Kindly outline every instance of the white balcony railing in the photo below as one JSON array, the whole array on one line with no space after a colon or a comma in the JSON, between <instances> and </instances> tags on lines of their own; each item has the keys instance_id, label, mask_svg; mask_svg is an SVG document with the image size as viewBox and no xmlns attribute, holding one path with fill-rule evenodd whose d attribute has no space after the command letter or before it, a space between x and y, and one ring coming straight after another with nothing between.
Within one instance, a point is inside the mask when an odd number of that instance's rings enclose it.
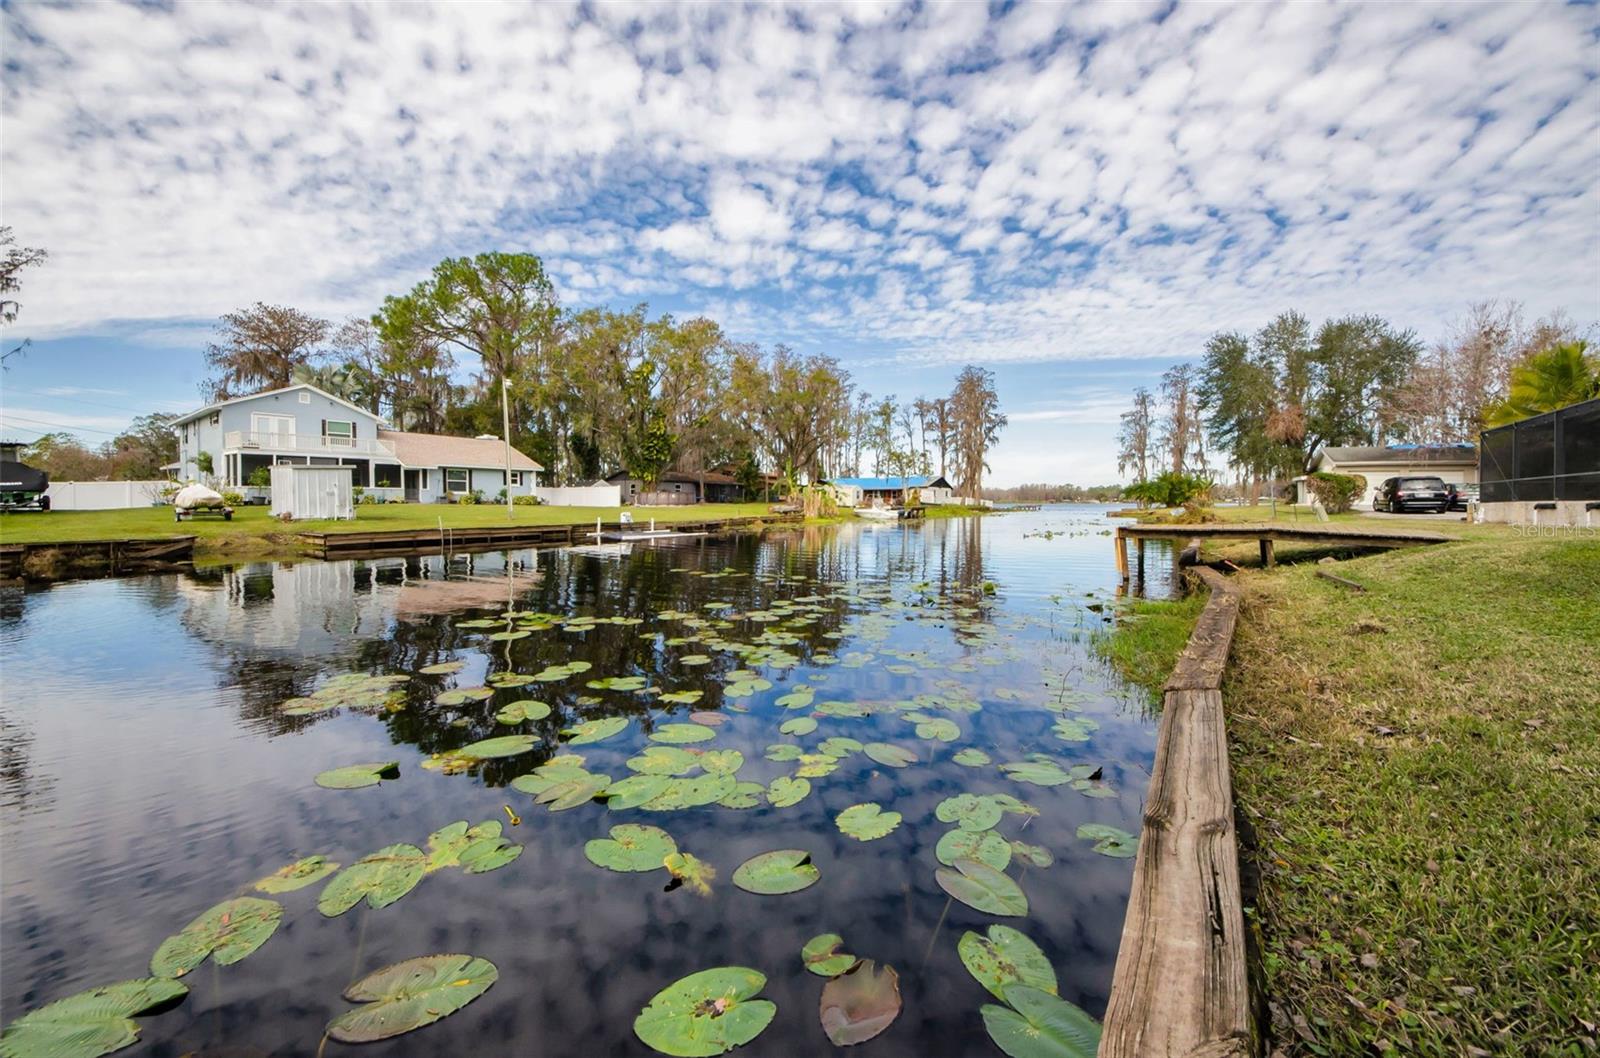
<instances>
[{"instance_id":1,"label":"white balcony railing","mask_svg":"<svg viewBox=\"0 0 1600 1058\"><path fill-rule=\"evenodd\" d=\"M382 455L394 456L393 444L376 438L354 438L269 432L227 431L224 436L224 449L284 453L313 453L332 456Z\"/></svg>"}]
</instances>

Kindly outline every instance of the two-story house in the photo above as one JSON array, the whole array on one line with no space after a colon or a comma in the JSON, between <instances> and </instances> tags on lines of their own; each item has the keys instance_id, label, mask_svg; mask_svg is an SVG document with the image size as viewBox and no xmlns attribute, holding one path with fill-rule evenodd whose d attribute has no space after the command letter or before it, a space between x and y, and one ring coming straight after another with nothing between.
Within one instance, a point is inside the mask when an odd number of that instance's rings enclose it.
<instances>
[{"instance_id":1,"label":"two-story house","mask_svg":"<svg viewBox=\"0 0 1600 1058\"><path fill-rule=\"evenodd\" d=\"M179 478L187 480L208 480L220 487L237 488L246 485L256 470L276 464L353 465L353 484L387 498L424 503L477 491L492 501L507 484L505 450L499 437L468 438L390 430L375 414L307 383L211 404L173 422L179 438ZM509 490L512 495L531 495L542 467L523 453L512 450Z\"/></svg>"}]
</instances>

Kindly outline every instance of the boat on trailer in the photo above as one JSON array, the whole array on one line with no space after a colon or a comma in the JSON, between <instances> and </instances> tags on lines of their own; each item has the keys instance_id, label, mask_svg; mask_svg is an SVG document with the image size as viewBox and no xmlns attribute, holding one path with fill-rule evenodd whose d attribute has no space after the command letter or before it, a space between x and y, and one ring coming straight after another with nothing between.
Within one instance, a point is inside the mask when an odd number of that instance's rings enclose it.
<instances>
[{"instance_id":1,"label":"boat on trailer","mask_svg":"<svg viewBox=\"0 0 1600 1058\"><path fill-rule=\"evenodd\" d=\"M878 521L897 521L904 515L900 509L884 507L857 507L853 510L857 517Z\"/></svg>"}]
</instances>

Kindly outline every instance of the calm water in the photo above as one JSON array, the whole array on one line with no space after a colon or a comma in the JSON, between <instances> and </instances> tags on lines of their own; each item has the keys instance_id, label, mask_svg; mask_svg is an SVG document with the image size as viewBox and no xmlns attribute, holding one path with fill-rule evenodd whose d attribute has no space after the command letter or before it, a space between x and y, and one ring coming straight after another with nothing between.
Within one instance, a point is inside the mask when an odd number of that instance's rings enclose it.
<instances>
[{"instance_id":1,"label":"calm water","mask_svg":"<svg viewBox=\"0 0 1600 1058\"><path fill-rule=\"evenodd\" d=\"M655 991L696 969L739 964L763 970L778 1017L743 1054L791 1056L834 1052L816 1021L822 979L803 970L798 950L814 934L839 932L848 950L898 968L905 1010L863 1053L884 1056L995 1054L977 1010L989 997L957 959L960 934L1001 920L1026 932L1054 962L1063 997L1103 1014L1133 861L1102 857L1074 835L1079 823L1101 822L1136 831L1155 735L1140 692L1123 687L1092 658L1087 639L1116 593L1111 544L1098 508L1065 507L1001 517L706 538L618 555L552 551L329 563L257 564L219 571L0 589L0 1015L5 1019L90 986L143 975L154 948L197 914L299 856L323 854L347 864L392 842L424 844L428 833L454 820L502 819L509 803L523 822L505 833L526 850L494 873L434 872L394 906L325 918L315 909L321 883L283 896L283 925L263 947L236 965L194 971L185 1003L141 1023L142 1039L127 1055L311 1055L354 976L416 954L468 951L498 965L499 983L470 1007L411 1035L364 1047L365 1055L650 1055L630 1024ZM906 746L919 761L897 771L854 752L797 806L612 812L598 802L554 814L508 784L557 752L559 727L607 715L632 718L622 735L580 748L589 769L623 779L650 731L695 709L723 711L728 719L702 747L743 751L740 779L765 783L797 767L763 757L769 744L845 736ZM1053 852L1051 867L1010 865L1032 904L1028 918L995 919L948 899L935 882L938 802L960 792L1014 794L1040 809L1036 818L1007 815L997 829ZM655 824L719 872L709 899L666 886L667 873L615 874L588 863L582 846L622 821ZM955 742L926 741L893 712L822 720L814 735L780 736L779 723L808 713L774 703L802 683L816 688L816 702L891 703L924 694L978 700L980 712L938 712L961 728ZM459 658L462 672L410 680L404 710L284 716L280 705L341 673L405 673ZM1102 767L1111 798L1011 781L995 767L963 768L951 756L975 746L1000 763L1035 753ZM745 663L660 612L674 610L730 625L697 632L740 644L774 631L793 667L752 666L774 686L736 703L722 698L723 675ZM755 896L732 886L732 870L756 852L808 849L822 881L797 895ZM502 614L514 611L643 618L641 624L549 629L511 643L458 623ZM517 731L543 736L535 751L452 775L420 767L429 754ZM594 668L569 680L497 690L491 700L446 707L433 699L507 669L528 675L576 658ZM893 834L864 844L840 833L832 819L846 806L873 800L905 817ZM371 788L335 792L312 784L324 768L398 759L402 778ZM1100 726L1087 743L1058 740L1043 702L1063 692ZM705 690L693 707L584 685L590 679L638 674L665 691ZM506 727L493 719L502 704L531 697L557 707L550 719ZM1152 550L1149 593L1165 591L1165 560ZM699 652L714 660L695 669L676 660Z\"/></svg>"}]
</instances>

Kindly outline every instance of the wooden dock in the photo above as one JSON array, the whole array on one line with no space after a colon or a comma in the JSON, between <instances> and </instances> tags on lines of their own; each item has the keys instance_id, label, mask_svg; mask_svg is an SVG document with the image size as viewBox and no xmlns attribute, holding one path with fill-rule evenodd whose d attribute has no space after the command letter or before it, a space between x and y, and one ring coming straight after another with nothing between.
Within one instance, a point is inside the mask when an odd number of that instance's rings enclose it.
<instances>
[{"instance_id":1,"label":"wooden dock","mask_svg":"<svg viewBox=\"0 0 1600 1058\"><path fill-rule=\"evenodd\" d=\"M1237 844L1225 723L1220 687L1239 611L1239 597L1232 584L1212 569L1196 571L1211 588L1211 596L1164 689L1164 703L1128 906L1098 1053L1099 1058L1248 1058L1258 1052L1251 1014Z\"/></svg>"},{"instance_id":2,"label":"wooden dock","mask_svg":"<svg viewBox=\"0 0 1600 1058\"><path fill-rule=\"evenodd\" d=\"M1124 581L1129 579L1127 541L1132 539L1140 543L1147 539L1184 540L1213 538L1255 540L1259 543L1262 566L1275 566L1275 542L1290 542L1364 548L1386 548L1450 542L1454 538L1440 533L1418 530L1341 528L1325 524L1302 526L1258 523L1204 523L1164 525L1128 525L1116 527L1115 541L1117 570Z\"/></svg>"},{"instance_id":3,"label":"wooden dock","mask_svg":"<svg viewBox=\"0 0 1600 1058\"><path fill-rule=\"evenodd\" d=\"M442 551L480 551L513 548L559 546L592 543L598 531L605 540L636 539L644 531L635 523L608 522L600 524L480 526L436 529L357 532L305 532L298 535L306 552L322 559L359 558L410 553L421 554ZM796 520L792 517L767 515L696 522L675 522L670 525L671 537L736 530L756 524L781 523Z\"/></svg>"}]
</instances>

